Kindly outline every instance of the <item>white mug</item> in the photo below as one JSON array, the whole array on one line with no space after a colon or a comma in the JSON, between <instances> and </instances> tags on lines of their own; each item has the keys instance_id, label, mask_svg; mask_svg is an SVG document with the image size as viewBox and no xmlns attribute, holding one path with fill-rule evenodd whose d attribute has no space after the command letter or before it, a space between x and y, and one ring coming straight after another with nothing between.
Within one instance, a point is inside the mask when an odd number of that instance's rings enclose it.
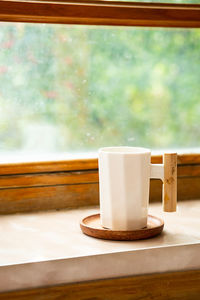
<instances>
[{"instance_id":1,"label":"white mug","mask_svg":"<svg viewBox=\"0 0 200 300\"><path fill-rule=\"evenodd\" d=\"M150 178L162 179L164 189L163 193L164 211L176 211L176 180L177 176L176 163L177 156L176 153L168 154L164 154L164 164L151 164L151 151L145 148L131 147L107 147L99 149L99 173L100 195L100 209L101 225L106 228L113 230L135 230L143 228L147 226Z\"/></svg>"}]
</instances>

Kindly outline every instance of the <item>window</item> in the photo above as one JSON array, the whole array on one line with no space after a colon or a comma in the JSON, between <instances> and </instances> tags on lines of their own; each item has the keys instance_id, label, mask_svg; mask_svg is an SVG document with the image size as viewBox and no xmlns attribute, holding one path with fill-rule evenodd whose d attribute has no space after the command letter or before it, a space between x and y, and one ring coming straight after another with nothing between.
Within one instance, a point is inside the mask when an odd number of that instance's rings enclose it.
<instances>
[{"instance_id":1,"label":"window","mask_svg":"<svg viewBox=\"0 0 200 300\"><path fill-rule=\"evenodd\" d=\"M0 35L1 50L0 57L1 62L0 69L1 82L0 109L1 118L0 122L1 154L16 151L43 151L44 155L48 152L77 152L86 150L93 151L102 146L123 144L147 146L155 148L180 147L199 147L197 142L200 134L198 118L200 109L199 104L199 41L200 5L185 5L137 3L123 3L100 1L80 1L75 3L63 1L0 1L0 20L13 23L2 23ZM36 198L44 202L54 198L66 199L60 206L69 205L74 191L82 203L88 199L97 199L97 187L98 177L96 160L82 160L44 163L2 165L0 181L0 196L2 200L10 196L11 202L20 197L22 208L28 198L32 202L32 209ZM200 159L198 154L191 156L180 156L179 163L185 163L179 167L180 178L195 177L198 184ZM185 182L182 178L182 186L187 186ZM176 27L172 29L156 27ZM42 207L41 202L34 207ZM44 24L25 24L33 22ZM53 25L43 23L58 23ZM161 161L158 156L155 161Z\"/></svg>"},{"instance_id":2,"label":"window","mask_svg":"<svg viewBox=\"0 0 200 300\"><path fill-rule=\"evenodd\" d=\"M199 76L200 50L200 31L196 29L162 29L123 27L107 27L67 25L32 24L16 23L9 24L1 23L0 76L0 122L1 152L5 153L32 152L36 153L62 152L69 153L73 152L94 151L105 145L139 145L155 149L164 148L191 148L199 146L200 135L199 124L200 106L199 97L200 93Z\"/></svg>"}]
</instances>

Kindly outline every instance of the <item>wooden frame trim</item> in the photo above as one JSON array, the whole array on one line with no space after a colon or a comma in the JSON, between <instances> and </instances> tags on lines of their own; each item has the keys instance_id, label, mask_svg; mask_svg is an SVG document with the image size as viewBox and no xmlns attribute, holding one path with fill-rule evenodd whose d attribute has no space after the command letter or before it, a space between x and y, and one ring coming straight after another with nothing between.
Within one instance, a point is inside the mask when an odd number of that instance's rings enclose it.
<instances>
[{"instance_id":1,"label":"wooden frame trim","mask_svg":"<svg viewBox=\"0 0 200 300\"><path fill-rule=\"evenodd\" d=\"M73 171L90 170L94 170L98 169L98 162L97 158L81 159L82 158L78 159L47 161L29 162L17 163L0 163L0 175L26 174L41 173L52 172ZM178 165L196 165L200 164L200 153L194 153L192 154L179 154L177 159ZM154 163L162 163L162 155L152 155L151 162Z\"/></svg>"},{"instance_id":2,"label":"wooden frame trim","mask_svg":"<svg viewBox=\"0 0 200 300\"><path fill-rule=\"evenodd\" d=\"M90 0L80 1L35 1L26 0L22 1L6 0L0 0L0 21L11 22L51 23L66 24L99 25L139 26L154 27L173 27L196 28L200 28L200 4L182 4L148 3L120 2L104 1L94 1Z\"/></svg>"},{"instance_id":3,"label":"wooden frame trim","mask_svg":"<svg viewBox=\"0 0 200 300\"><path fill-rule=\"evenodd\" d=\"M97 159L82 159L78 160L60 161L33 163L11 164L0 164L0 214L34 211L54 209L75 208L86 206L99 205L99 196L98 163ZM200 199L200 154L183 154L178 156L178 201L183 200ZM150 189L150 202L161 201L162 197L162 184L160 180L151 180ZM152 156L152 163L162 163L162 157L160 156Z\"/></svg>"},{"instance_id":4,"label":"wooden frame trim","mask_svg":"<svg viewBox=\"0 0 200 300\"><path fill-rule=\"evenodd\" d=\"M63 285L18 291L0 293L0 300L9 300L13 299L28 300L26 299L33 300L34 299L41 300L52 299L50 300L65 299L69 300L76 299L82 300L87 299L97 299L122 300L150 299L149 296L153 299L159 299L163 300L178 299L185 300L189 299L198 300L200 293L200 270L194 270L190 271L174 272L166 273L145 275L120 278L101 280L79 283Z\"/></svg>"},{"instance_id":5,"label":"wooden frame trim","mask_svg":"<svg viewBox=\"0 0 200 300\"><path fill-rule=\"evenodd\" d=\"M22 187L0 189L0 214L6 214L24 212L28 212L57 209L67 209L100 205L99 204L99 186L98 182L92 182L90 183L64 184L43 185ZM192 200L200 198L200 177L184 177L182 178L178 178L178 201L185 200ZM150 202L155 202L159 201L161 204L162 194L162 184L160 180L151 180L150 185ZM32 180L34 183L34 176ZM98 176L97 172L96 176Z\"/></svg>"},{"instance_id":6,"label":"wooden frame trim","mask_svg":"<svg viewBox=\"0 0 200 300\"><path fill-rule=\"evenodd\" d=\"M0 175L0 190L20 188L39 187L47 187L68 185L87 184L95 184L99 182L98 173L98 169L91 169L93 170L71 171L52 172L38 173L28 174ZM185 178L196 178L200 177L200 164L196 165L178 165L177 171L178 179Z\"/></svg>"}]
</instances>

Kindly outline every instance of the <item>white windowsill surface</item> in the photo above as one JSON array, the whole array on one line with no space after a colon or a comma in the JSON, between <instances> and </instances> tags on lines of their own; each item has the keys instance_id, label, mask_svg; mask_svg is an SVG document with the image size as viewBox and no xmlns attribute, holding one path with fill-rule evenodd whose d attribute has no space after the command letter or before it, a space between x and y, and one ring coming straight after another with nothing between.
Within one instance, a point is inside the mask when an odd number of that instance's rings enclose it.
<instances>
[{"instance_id":1,"label":"white windowsill surface","mask_svg":"<svg viewBox=\"0 0 200 300\"><path fill-rule=\"evenodd\" d=\"M200 269L200 200L193 201L184 201L179 203L178 212L169 214L161 212L161 204L152 204L148 213L165 218L165 227L163 232L160 236L147 240L126 242L108 241L95 239L82 234L79 225L81 218L90 214L98 212L97 208L55 211L51 212L33 213L0 216L0 292L54 285L100 279L156 273Z\"/></svg>"}]
</instances>

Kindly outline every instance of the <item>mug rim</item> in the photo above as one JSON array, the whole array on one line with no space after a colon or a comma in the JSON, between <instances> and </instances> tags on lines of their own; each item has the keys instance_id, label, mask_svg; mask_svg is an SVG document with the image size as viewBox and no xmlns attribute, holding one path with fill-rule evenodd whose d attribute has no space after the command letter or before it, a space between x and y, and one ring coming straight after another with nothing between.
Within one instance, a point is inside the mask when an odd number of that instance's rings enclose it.
<instances>
[{"instance_id":1,"label":"mug rim","mask_svg":"<svg viewBox=\"0 0 200 300\"><path fill-rule=\"evenodd\" d=\"M136 154L134 155L143 154L151 153L151 150L147 148L140 147L122 146L115 146L111 147L103 147L99 149L99 153L116 154L123 154L130 155Z\"/></svg>"}]
</instances>

